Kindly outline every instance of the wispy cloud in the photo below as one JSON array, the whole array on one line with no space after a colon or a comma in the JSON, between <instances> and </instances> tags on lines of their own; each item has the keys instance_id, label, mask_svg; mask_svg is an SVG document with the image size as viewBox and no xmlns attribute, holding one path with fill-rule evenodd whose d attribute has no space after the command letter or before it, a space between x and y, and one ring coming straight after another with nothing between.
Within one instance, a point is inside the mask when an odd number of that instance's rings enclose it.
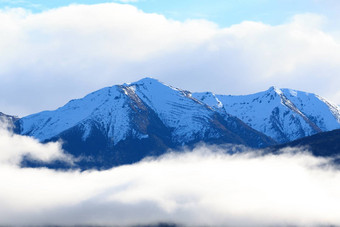
<instances>
[{"instance_id":1,"label":"wispy cloud","mask_svg":"<svg viewBox=\"0 0 340 227\"><path fill-rule=\"evenodd\" d=\"M231 226L279 226L294 225L301 226L340 225L339 211L340 207L340 172L328 165L328 160L314 157L306 153L292 153L284 152L280 155L261 156L246 149L242 153L230 155L220 148L212 147L200 147L191 151L169 154L157 159L149 159L133 165L123 166L104 171L57 171L45 169L22 169L12 162L2 162L0 166L0 225L120 225L146 224L162 222L178 223L188 225ZM0 141L10 140L6 146L1 145L2 158L5 155L19 156L28 149L39 150L35 155L44 159L45 155L60 150L54 145L42 145L31 139L27 148L29 138L17 136L10 136L0 133Z\"/></svg>"}]
</instances>

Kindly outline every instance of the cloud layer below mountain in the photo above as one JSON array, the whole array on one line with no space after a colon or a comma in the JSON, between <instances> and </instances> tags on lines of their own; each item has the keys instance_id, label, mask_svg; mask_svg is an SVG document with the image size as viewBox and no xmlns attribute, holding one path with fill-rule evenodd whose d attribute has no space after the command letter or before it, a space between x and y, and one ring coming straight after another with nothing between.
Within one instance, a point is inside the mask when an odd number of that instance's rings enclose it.
<instances>
[{"instance_id":1,"label":"cloud layer below mountain","mask_svg":"<svg viewBox=\"0 0 340 227\"><path fill-rule=\"evenodd\" d=\"M286 150L279 155L262 156L255 152L242 147L243 153L231 155L225 152L234 148L202 147L182 153L171 153L156 159L148 159L136 164L119 167L104 171L58 171L41 168L31 169L18 167L17 161L22 154L34 153L34 157L46 161L64 157L59 144L51 144L43 145L30 138L14 135L3 130L0 134L1 163L0 168L0 225L126 225L165 222L189 225L244 226L288 225L315 226L320 224L329 225L340 225L339 211L340 207L340 172L329 165L328 160L314 157L307 153L301 152L294 154Z\"/></svg>"},{"instance_id":2,"label":"cloud layer below mountain","mask_svg":"<svg viewBox=\"0 0 340 227\"><path fill-rule=\"evenodd\" d=\"M340 52L339 29L330 27L326 16L311 14L296 15L284 24L273 26L259 22L247 21L224 28L205 20L189 20L185 22L174 21L158 14L145 13L130 5L113 3L92 5L73 5L37 13L32 13L23 9L6 9L0 11L0 104L2 112L23 115L46 109L53 109L76 97L80 97L94 90L110 85L135 81L145 76L155 77L171 85L194 91L208 90L225 94L244 94L263 90L273 85L315 92L340 104L340 93L337 85L340 84Z\"/></svg>"}]
</instances>

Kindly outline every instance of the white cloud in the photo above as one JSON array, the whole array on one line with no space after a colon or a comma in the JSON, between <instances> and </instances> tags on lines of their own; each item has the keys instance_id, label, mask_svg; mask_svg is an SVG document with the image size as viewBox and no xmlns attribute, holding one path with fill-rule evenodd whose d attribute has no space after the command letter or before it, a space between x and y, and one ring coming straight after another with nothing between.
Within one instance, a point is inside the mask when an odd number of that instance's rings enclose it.
<instances>
[{"instance_id":1,"label":"white cloud","mask_svg":"<svg viewBox=\"0 0 340 227\"><path fill-rule=\"evenodd\" d=\"M61 160L72 164L72 160L71 156L67 155L62 151L60 142L53 142L45 144L41 144L35 139L31 137L18 135L14 133L7 129L11 128L6 121L1 118L0 121L0 165L19 165L22 160L22 156L28 156L33 159L44 162L51 162L55 160Z\"/></svg>"},{"instance_id":2,"label":"white cloud","mask_svg":"<svg viewBox=\"0 0 340 227\"><path fill-rule=\"evenodd\" d=\"M0 86L0 111L9 113L22 115L40 110L56 108L70 99L78 97L97 89L119 83L135 81L144 76L151 76L178 87L195 91L209 90L219 93L230 94L244 94L262 90L274 85L304 90L317 93L339 103L338 89L340 66L340 43L336 28L330 31L322 28L327 22L327 17L313 14L296 15L285 24L273 26L257 22L248 21L225 28L220 28L214 23L203 20L189 20L185 22L170 20L159 14L147 14L130 5L108 3L95 5L72 5L35 14L21 9L0 10L0 77L2 82Z\"/></svg>"},{"instance_id":3,"label":"white cloud","mask_svg":"<svg viewBox=\"0 0 340 227\"><path fill-rule=\"evenodd\" d=\"M313 157L307 153L292 154L288 152L275 156L259 156L244 148L245 153L233 155L225 154L223 150L215 147L200 147L191 152L169 154L158 159L149 159L133 165L123 166L104 171L70 171L66 172L43 169L22 169L10 163L0 165L0 225L40 225L127 225L166 222L183 224L193 226L199 225L220 226L279 226L294 225L301 226L340 225L339 211L340 207L340 172L328 165L328 160ZM0 141L13 140L6 146L1 148L1 152L19 155L18 148L26 150L27 138L11 137L0 133ZM30 148L38 147L48 153L55 151L55 147L36 144ZM36 156L44 158L43 152L38 152Z\"/></svg>"}]
</instances>

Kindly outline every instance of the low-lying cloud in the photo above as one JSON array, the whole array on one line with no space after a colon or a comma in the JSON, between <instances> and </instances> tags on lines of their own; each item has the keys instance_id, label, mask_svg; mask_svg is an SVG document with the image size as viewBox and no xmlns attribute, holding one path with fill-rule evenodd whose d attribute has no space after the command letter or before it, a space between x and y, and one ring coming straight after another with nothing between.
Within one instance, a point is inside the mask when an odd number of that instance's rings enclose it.
<instances>
[{"instance_id":1,"label":"low-lying cloud","mask_svg":"<svg viewBox=\"0 0 340 227\"><path fill-rule=\"evenodd\" d=\"M35 139L31 137L18 135L12 132L12 127L8 121L4 118L0 118L0 165L19 165L24 157L30 157L31 159L43 162L50 162L58 160L72 164L72 156L65 154L62 150L62 144L59 142L53 142L45 144L41 144Z\"/></svg>"},{"instance_id":2,"label":"low-lying cloud","mask_svg":"<svg viewBox=\"0 0 340 227\"><path fill-rule=\"evenodd\" d=\"M0 167L0 225L119 225L147 224L165 222L194 226L281 226L296 225L301 226L340 225L340 172L332 167L327 159L314 157L308 153L302 152L295 153L284 151L279 155L260 155L260 153L243 148L243 153L227 154L227 148L201 146L191 151L170 153L155 159L148 159L136 164L123 166L104 171L58 171L42 168L31 169L18 167L18 162L12 162L12 156L16 159L26 152L34 152L35 156L46 161L46 154L63 154L58 144L43 145L30 138L1 132L0 137L1 162ZM51 160L56 155L50 155Z\"/></svg>"}]
</instances>

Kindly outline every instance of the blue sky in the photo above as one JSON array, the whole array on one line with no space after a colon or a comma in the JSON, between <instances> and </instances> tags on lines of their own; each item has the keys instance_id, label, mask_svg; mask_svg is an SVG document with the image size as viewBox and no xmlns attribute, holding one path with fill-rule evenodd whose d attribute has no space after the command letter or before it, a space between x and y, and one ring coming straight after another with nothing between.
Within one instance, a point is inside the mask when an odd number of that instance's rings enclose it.
<instances>
[{"instance_id":1,"label":"blue sky","mask_svg":"<svg viewBox=\"0 0 340 227\"><path fill-rule=\"evenodd\" d=\"M168 18L183 21L190 19L206 19L214 22L223 27L227 26L247 20L254 21L260 21L268 24L275 25L286 22L292 16L296 14L307 13L327 14L328 18L335 16L340 8L340 4L335 0L248 0L171 0L123 0L119 1L87 0L53 0L49 1L43 0L0 0L0 8L11 7L21 7L32 10L34 12L40 12L49 9L69 5L73 3L82 4L94 4L110 2L118 2L124 4L131 4L148 13L158 13L164 15Z\"/></svg>"}]
</instances>

